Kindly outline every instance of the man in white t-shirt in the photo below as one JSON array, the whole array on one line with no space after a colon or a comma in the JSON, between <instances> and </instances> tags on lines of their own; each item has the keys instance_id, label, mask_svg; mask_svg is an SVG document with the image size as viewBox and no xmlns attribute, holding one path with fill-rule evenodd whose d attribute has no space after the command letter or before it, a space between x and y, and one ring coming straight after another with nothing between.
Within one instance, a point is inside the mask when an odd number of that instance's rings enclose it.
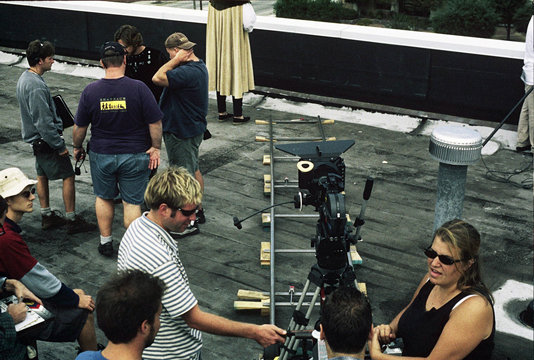
<instances>
[{"instance_id":1,"label":"man in white t-shirt","mask_svg":"<svg viewBox=\"0 0 534 360\"><path fill-rule=\"evenodd\" d=\"M118 263L118 270L139 269L159 278L166 284L166 290L162 299L163 307L160 318L161 326L153 344L143 352L143 359L199 359L202 345L201 330L219 335L245 337L256 340L260 344L265 347L284 340L285 331L273 325L258 325L233 321L201 310L196 299L189 286L189 280L179 257L177 243L168 232L182 232L195 219L202 196L200 185L185 168L172 167L155 175L150 181L145 193L145 203L151 210L132 222L123 237L119 248Z\"/></svg>"}]
</instances>

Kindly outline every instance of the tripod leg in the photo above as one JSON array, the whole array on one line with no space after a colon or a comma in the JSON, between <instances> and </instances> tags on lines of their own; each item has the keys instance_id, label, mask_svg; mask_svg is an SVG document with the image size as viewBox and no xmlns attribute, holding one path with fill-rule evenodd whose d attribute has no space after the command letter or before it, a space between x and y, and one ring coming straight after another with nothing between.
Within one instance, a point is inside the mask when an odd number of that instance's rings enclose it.
<instances>
[{"instance_id":1,"label":"tripod leg","mask_svg":"<svg viewBox=\"0 0 534 360\"><path fill-rule=\"evenodd\" d=\"M282 350L280 354L280 360L287 360L289 352L286 348L291 351L295 351L301 341L294 336L293 336ZM314 306L320 293L321 289L320 287L317 287L315 291L305 316L305 320L309 320ZM299 311L306 293L308 289L310 281L308 279L305 286L300 299L295 311ZM290 330L299 330L303 329L305 325L296 324L293 317L290 322ZM297 325L293 329L292 325Z\"/></svg>"},{"instance_id":2,"label":"tripod leg","mask_svg":"<svg viewBox=\"0 0 534 360\"><path fill-rule=\"evenodd\" d=\"M302 293L296 306L294 311L300 311L301 308L310 285L310 280L308 279L305 284ZM287 354L286 347L290 344L291 344L294 339L295 338L291 337L285 347L282 348L279 359L281 360L285 360L287 358ZM288 327L288 331L291 331L296 329L296 325L297 325L294 319L294 317L293 316L290 320L289 326Z\"/></svg>"}]
</instances>

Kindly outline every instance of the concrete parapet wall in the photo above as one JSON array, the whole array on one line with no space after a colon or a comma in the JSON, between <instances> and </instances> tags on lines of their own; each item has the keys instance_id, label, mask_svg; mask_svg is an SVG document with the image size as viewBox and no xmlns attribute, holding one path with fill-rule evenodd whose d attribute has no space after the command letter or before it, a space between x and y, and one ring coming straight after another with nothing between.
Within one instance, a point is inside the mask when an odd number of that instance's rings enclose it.
<instances>
[{"instance_id":1,"label":"concrete parapet wall","mask_svg":"<svg viewBox=\"0 0 534 360\"><path fill-rule=\"evenodd\" d=\"M524 47L523 43L399 30L259 16L251 41L256 84L261 86L419 110L485 120L500 121L523 95L523 85L520 79ZM0 1L0 46L24 48L30 40L38 38L53 41L57 54L97 60L99 47L104 41L112 39L115 29L128 22L140 28L147 44L163 49L163 41L171 32L182 31L198 44L196 52L201 58L205 57L205 26L208 12L157 6L96 1ZM517 115L510 118L511 123L517 122Z\"/></svg>"}]
</instances>

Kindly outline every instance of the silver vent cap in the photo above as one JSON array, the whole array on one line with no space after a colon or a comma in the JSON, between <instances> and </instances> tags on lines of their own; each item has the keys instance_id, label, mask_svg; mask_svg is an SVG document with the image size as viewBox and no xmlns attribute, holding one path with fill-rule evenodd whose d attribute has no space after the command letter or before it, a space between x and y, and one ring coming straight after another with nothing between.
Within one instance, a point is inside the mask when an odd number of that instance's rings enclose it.
<instances>
[{"instance_id":1,"label":"silver vent cap","mask_svg":"<svg viewBox=\"0 0 534 360\"><path fill-rule=\"evenodd\" d=\"M435 128L432 132L429 147L429 152L432 157L440 162L452 165L467 165L472 164L480 159L483 140L480 134L476 131L467 127L444 125Z\"/></svg>"}]
</instances>

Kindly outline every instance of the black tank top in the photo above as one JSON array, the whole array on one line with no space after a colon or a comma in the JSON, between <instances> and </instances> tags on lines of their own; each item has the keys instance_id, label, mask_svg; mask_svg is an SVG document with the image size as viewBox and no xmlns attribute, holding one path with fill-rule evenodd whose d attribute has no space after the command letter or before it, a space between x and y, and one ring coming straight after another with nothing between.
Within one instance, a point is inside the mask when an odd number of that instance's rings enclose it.
<instances>
[{"instance_id":1,"label":"black tank top","mask_svg":"<svg viewBox=\"0 0 534 360\"><path fill-rule=\"evenodd\" d=\"M433 308L426 312L426 302L434 285L429 280L421 289L419 293L412 303L399 320L397 336L403 338L404 345L403 356L426 357L430 354L438 340L445 325L449 319L450 312L457 303L469 294L462 292L438 309ZM464 358L464 360L486 360L491 358L491 354L494 346L495 320L494 321L491 335L480 343L473 351Z\"/></svg>"}]
</instances>

